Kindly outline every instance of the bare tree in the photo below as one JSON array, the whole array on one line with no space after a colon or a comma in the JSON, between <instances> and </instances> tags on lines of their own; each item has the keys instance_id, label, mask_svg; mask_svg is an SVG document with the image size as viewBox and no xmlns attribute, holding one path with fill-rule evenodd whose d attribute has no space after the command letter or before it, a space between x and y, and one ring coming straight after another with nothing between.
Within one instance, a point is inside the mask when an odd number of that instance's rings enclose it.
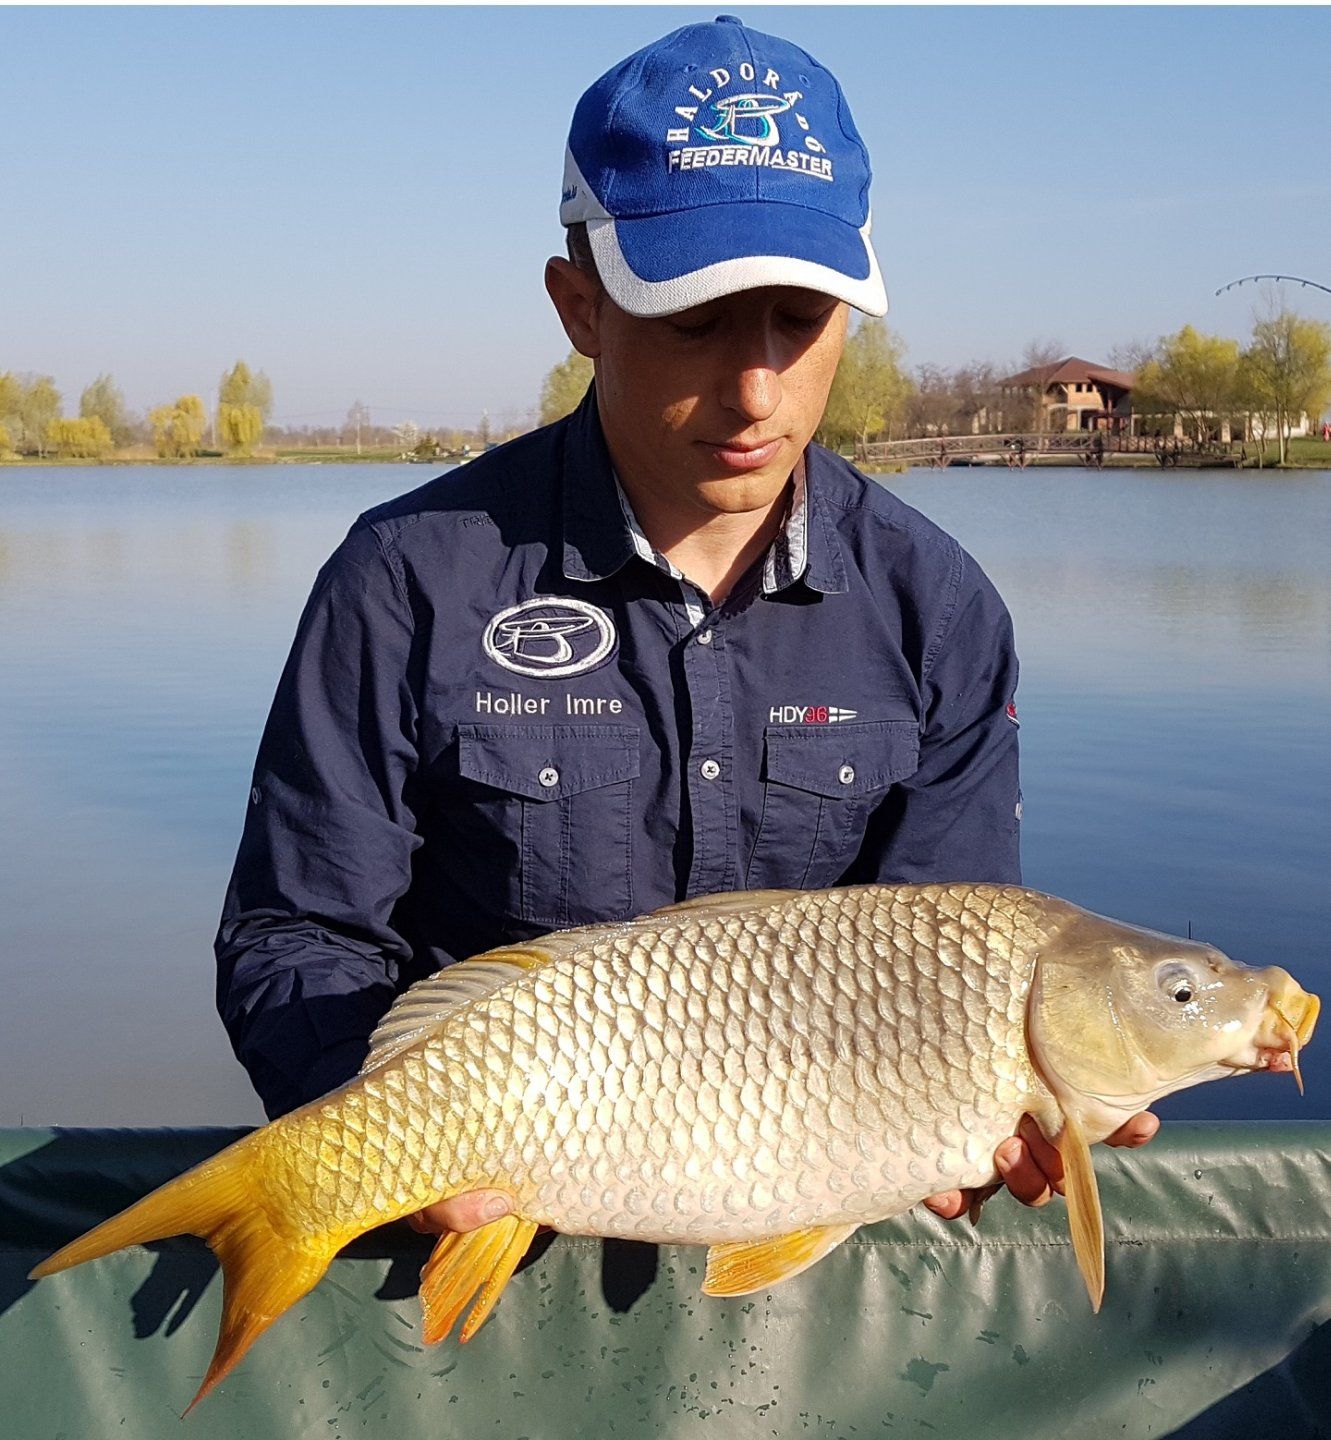
<instances>
[{"instance_id":1,"label":"bare tree","mask_svg":"<svg viewBox=\"0 0 1331 1440\"><path fill-rule=\"evenodd\" d=\"M1159 358L1160 342L1141 339L1132 339L1111 347L1107 356L1109 366L1123 372L1137 374L1149 363Z\"/></svg>"}]
</instances>

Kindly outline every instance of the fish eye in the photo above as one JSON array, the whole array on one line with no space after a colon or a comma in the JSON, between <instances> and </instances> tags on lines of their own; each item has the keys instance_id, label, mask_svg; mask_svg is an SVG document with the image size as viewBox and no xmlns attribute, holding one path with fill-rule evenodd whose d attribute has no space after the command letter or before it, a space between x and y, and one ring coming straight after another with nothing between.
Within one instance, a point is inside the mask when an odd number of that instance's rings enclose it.
<instances>
[{"instance_id":1,"label":"fish eye","mask_svg":"<svg viewBox=\"0 0 1331 1440\"><path fill-rule=\"evenodd\" d=\"M1198 987L1190 969L1181 963L1171 962L1159 967L1156 978L1159 990L1170 999L1180 1005L1186 1005L1195 998Z\"/></svg>"}]
</instances>

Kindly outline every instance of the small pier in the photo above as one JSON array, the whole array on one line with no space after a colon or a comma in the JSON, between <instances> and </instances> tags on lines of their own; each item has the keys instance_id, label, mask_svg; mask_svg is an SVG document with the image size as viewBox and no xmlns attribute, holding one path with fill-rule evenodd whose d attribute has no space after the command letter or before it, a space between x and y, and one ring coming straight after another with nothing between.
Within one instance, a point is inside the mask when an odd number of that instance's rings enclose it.
<instances>
[{"instance_id":1,"label":"small pier","mask_svg":"<svg viewBox=\"0 0 1331 1440\"><path fill-rule=\"evenodd\" d=\"M1163 468L1179 466L1236 468L1247 460L1247 448L1239 442L1216 442L1199 446L1194 442L1175 437L1116 434L1099 431L950 435L871 443L857 448L856 463L903 463L944 468L953 465L1005 465L1010 468L1024 468L1041 461L1101 468L1116 457L1149 457Z\"/></svg>"}]
</instances>

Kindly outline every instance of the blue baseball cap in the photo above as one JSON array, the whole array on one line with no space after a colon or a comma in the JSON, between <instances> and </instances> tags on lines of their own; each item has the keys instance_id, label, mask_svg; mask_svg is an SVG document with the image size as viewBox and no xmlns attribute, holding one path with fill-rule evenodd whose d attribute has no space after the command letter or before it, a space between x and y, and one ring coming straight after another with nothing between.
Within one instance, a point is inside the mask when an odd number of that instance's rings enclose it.
<instances>
[{"instance_id":1,"label":"blue baseball cap","mask_svg":"<svg viewBox=\"0 0 1331 1440\"><path fill-rule=\"evenodd\" d=\"M834 296L870 315L884 315L888 301L870 238L869 158L836 78L798 46L748 28L734 16L719 16L716 21L685 26L636 52L593 83L576 106L568 142L560 218L565 226L584 221L599 272L612 301L637 317L667 315L731 293L768 285L801 286Z\"/></svg>"}]
</instances>

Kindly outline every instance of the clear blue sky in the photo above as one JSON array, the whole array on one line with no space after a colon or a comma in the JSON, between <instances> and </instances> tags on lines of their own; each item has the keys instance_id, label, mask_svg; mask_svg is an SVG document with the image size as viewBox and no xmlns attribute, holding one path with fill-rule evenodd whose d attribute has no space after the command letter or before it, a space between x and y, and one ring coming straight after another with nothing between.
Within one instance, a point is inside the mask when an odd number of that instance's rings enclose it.
<instances>
[{"instance_id":1,"label":"clear blue sky","mask_svg":"<svg viewBox=\"0 0 1331 1440\"><path fill-rule=\"evenodd\" d=\"M213 396L220 371L241 356L273 378L278 419L338 421L358 396L382 422L473 423L483 411L516 418L533 406L542 374L567 348L541 287L542 261L562 244L556 214L567 125L578 94L603 70L656 35L719 10L688 8L0 9L0 135L5 136L0 244L0 368L54 374L70 409L96 372L111 370L136 408L191 390ZM1194 325L1242 337L1257 295L1251 286L1214 299L1217 286L1253 271L1280 270L1331 282L1331 12L1324 8L869 8L732 6L750 25L794 39L839 74L874 161L875 234L898 329L912 363L1016 359L1028 340L1046 336L1093 360L1115 343ZM1331 320L1331 297L1295 290L1298 307Z\"/></svg>"}]
</instances>

